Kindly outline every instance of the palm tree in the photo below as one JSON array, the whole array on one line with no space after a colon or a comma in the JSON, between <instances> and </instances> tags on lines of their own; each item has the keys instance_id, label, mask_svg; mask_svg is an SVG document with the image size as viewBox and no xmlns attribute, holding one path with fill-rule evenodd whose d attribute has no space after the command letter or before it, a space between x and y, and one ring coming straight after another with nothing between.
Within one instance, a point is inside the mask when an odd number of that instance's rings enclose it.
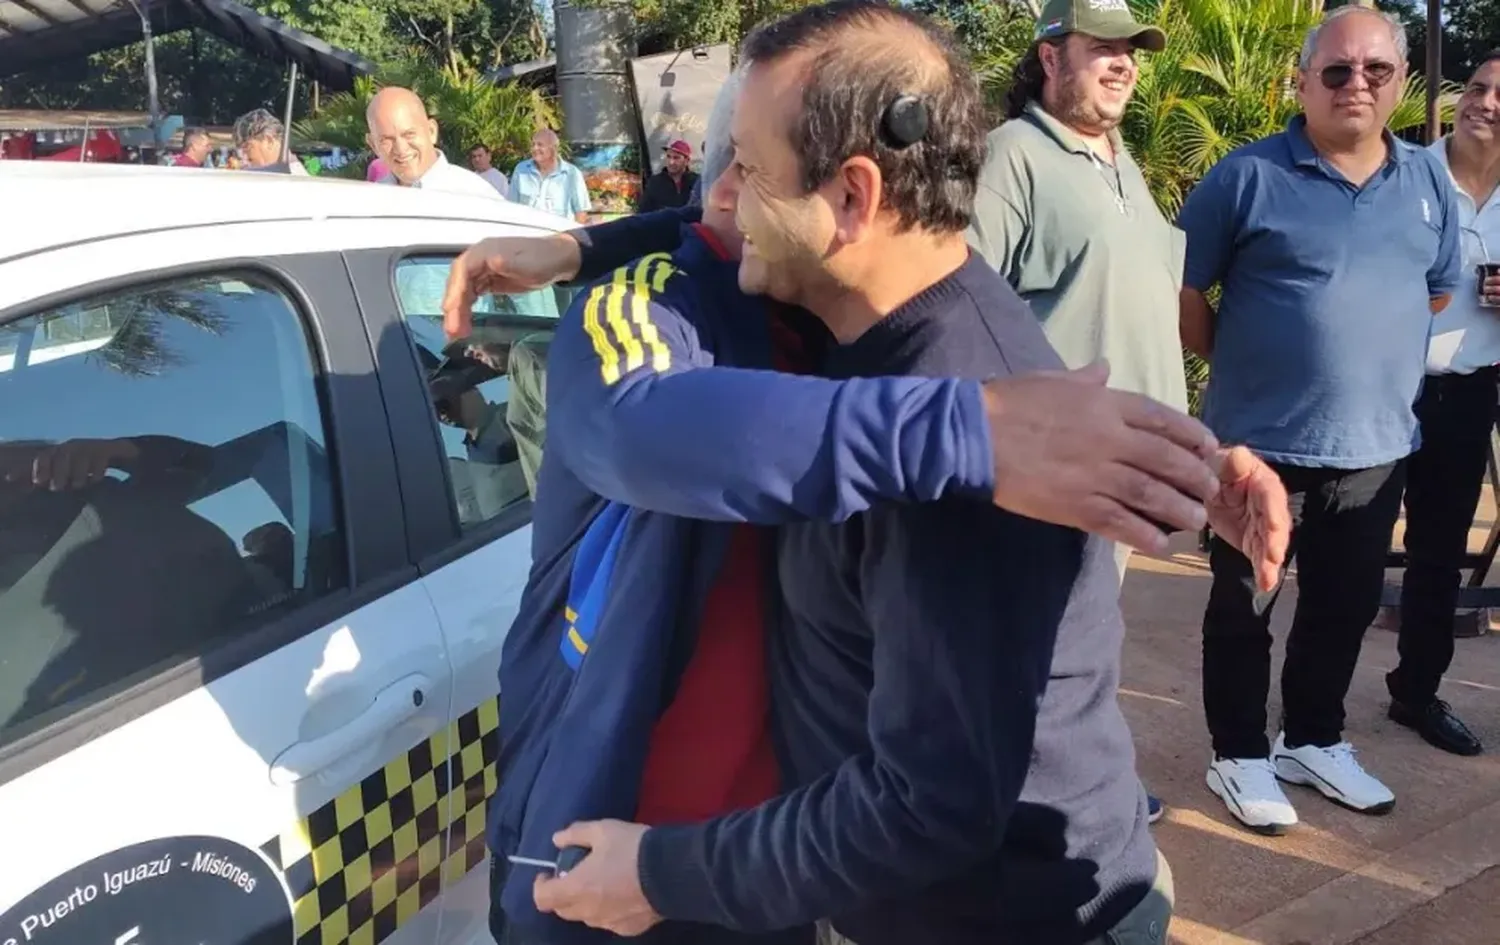
<instances>
[{"instance_id":1,"label":"palm tree","mask_svg":"<svg viewBox=\"0 0 1500 945\"><path fill-rule=\"evenodd\" d=\"M174 331L172 319L213 335L224 335L230 328L229 320L214 304L212 297L221 294L220 279L205 278L185 281L162 287L143 289L110 299L108 303L108 322L117 327L108 343L89 355L104 365L125 375L136 377L158 376L183 363L182 355L171 346L166 337Z\"/></svg>"}]
</instances>

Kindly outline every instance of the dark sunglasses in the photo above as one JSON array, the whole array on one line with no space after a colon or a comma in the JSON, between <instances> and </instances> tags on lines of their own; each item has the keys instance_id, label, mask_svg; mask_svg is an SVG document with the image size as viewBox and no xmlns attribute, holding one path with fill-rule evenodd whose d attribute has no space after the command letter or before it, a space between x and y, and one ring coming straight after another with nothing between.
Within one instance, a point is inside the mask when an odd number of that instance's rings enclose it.
<instances>
[{"instance_id":1,"label":"dark sunglasses","mask_svg":"<svg viewBox=\"0 0 1500 945\"><path fill-rule=\"evenodd\" d=\"M1330 65L1322 69L1319 74L1321 82L1326 89L1333 90L1342 89L1351 82L1357 69L1363 72L1366 81L1371 89L1380 89L1393 79L1397 71L1396 65L1388 62L1374 61L1361 66L1345 63Z\"/></svg>"}]
</instances>

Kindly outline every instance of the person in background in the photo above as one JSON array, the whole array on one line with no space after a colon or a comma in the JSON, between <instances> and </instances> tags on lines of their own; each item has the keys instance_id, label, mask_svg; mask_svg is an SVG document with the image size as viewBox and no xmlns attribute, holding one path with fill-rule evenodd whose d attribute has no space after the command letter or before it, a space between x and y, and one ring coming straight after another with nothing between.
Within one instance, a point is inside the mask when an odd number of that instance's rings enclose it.
<instances>
[{"instance_id":1,"label":"person in background","mask_svg":"<svg viewBox=\"0 0 1500 945\"><path fill-rule=\"evenodd\" d=\"M373 158L367 168L366 175L367 182L379 182L388 175L390 174L390 170L382 159L377 156Z\"/></svg>"},{"instance_id":2,"label":"person in background","mask_svg":"<svg viewBox=\"0 0 1500 945\"><path fill-rule=\"evenodd\" d=\"M639 211L644 212L687 205L699 182L699 175L689 170L693 151L686 141L679 139L671 142L664 150L663 169L649 177L644 186Z\"/></svg>"},{"instance_id":3,"label":"person in background","mask_svg":"<svg viewBox=\"0 0 1500 945\"><path fill-rule=\"evenodd\" d=\"M1257 833L1283 833L1298 817L1277 780L1312 787L1340 805L1369 814L1387 813L1396 801L1390 789L1364 769L1344 734L1344 705L1366 630L1378 612L1391 536L1400 508L1406 460L1418 442L1416 401L1433 313L1443 311L1460 279L1460 220L1456 196L1441 162L1427 150L1400 142L1385 127L1406 83L1407 43L1400 21L1371 8L1347 5L1332 12L1309 33L1301 52L1297 88L1302 110L1281 133L1232 151L1191 191L1178 219L1188 238L1180 325L1184 344L1212 362L1203 418L1224 442L1245 444L1274 466L1290 496L1299 594L1281 677L1282 731L1271 745L1266 732L1272 641L1268 623L1277 592L1259 591L1245 556L1215 539L1209 552L1213 581L1203 622L1203 694L1213 750L1205 779L1236 819ZM1216 312L1205 295L1216 284L1223 290Z\"/></svg>"},{"instance_id":4,"label":"person in background","mask_svg":"<svg viewBox=\"0 0 1500 945\"><path fill-rule=\"evenodd\" d=\"M1500 357L1500 278L1480 280L1479 265L1500 260L1500 104L1500 49L1486 54L1459 98L1454 132L1431 146L1430 151L1447 170L1457 194L1465 267L1451 303L1434 318L1427 360L1427 374L1414 410L1420 423L1421 445L1408 462L1405 494L1407 566L1403 575L1398 665L1386 677L1391 699L1389 717L1443 750L1462 755L1478 755L1483 745L1436 693L1454 654L1453 624L1463 559L1484 479L1496 415Z\"/></svg>"},{"instance_id":5,"label":"person in background","mask_svg":"<svg viewBox=\"0 0 1500 945\"><path fill-rule=\"evenodd\" d=\"M582 223L587 221L592 205L583 173L579 168L558 156L559 139L555 131L543 128L534 134L531 147L532 157L519 162L512 173L508 197L511 201Z\"/></svg>"},{"instance_id":6,"label":"person in background","mask_svg":"<svg viewBox=\"0 0 1500 945\"><path fill-rule=\"evenodd\" d=\"M211 142L207 131L200 127L191 127L184 130L183 135L183 150L172 162L172 166L201 168L205 167L211 150Z\"/></svg>"},{"instance_id":7,"label":"person in background","mask_svg":"<svg viewBox=\"0 0 1500 945\"><path fill-rule=\"evenodd\" d=\"M703 204L703 200L704 190L707 185L705 182L707 168L705 166L705 173L699 176L691 189L686 206L702 208ZM707 155L707 143L705 142L700 145L702 151Z\"/></svg>"},{"instance_id":8,"label":"person in background","mask_svg":"<svg viewBox=\"0 0 1500 945\"><path fill-rule=\"evenodd\" d=\"M473 172L450 163L438 146L438 125L429 117L421 98L409 89L391 86L381 89L371 100L367 108L367 142L390 171L377 183L422 189L430 189L494 199L500 197L488 182Z\"/></svg>"},{"instance_id":9,"label":"person in background","mask_svg":"<svg viewBox=\"0 0 1500 945\"><path fill-rule=\"evenodd\" d=\"M307 177L307 172L295 155L288 151L287 161L283 164L282 151L286 132L282 122L266 109L259 108L246 113L237 120L234 127L234 135L236 147L242 159L241 169L283 173Z\"/></svg>"},{"instance_id":10,"label":"person in background","mask_svg":"<svg viewBox=\"0 0 1500 945\"><path fill-rule=\"evenodd\" d=\"M1167 40L1161 29L1137 23L1124 3L1114 8L1080 0L1048 0L1036 24L1037 39L1020 61L1006 104L1007 121L989 135L989 156L981 175L969 241L1029 304L1064 363L1075 369L1103 358L1111 364L1111 386L1145 395L1186 412L1187 396L1175 306L1181 282L1184 237L1163 217L1118 129L1136 85L1138 50L1161 51ZM1132 548L1115 545L1117 572L1123 586ZM1163 804L1151 795L1148 806L1153 823L1163 815Z\"/></svg>"},{"instance_id":11,"label":"person in background","mask_svg":"<svg viewBox=\"0 0 1500 945\"><path fill-rule=\"evenodd\" d=\"M379 90L367 107L367 143L389 170L376 184L455 193L487 200L501 200L490 183L471 171L450 163L438 146L438 125L429 116L420 97L408 89L391 86ZM432 313L439 312L447 277L438 266L397 267L395 276L403 303L409 311ZM504 374L504 364L497 369Z\"/></svg>"},{"instance_id":12,"label":"person in background","mask_svg":"<svg viewBox=\"0 0 1500 945\"><path fill-rule=\"evenodd\" d=\"M471 169L493 187L502 198L508 197L509 183L504 173L493 166L491 152L487 145L480 143L475 145L469 150L468 155Z\"/></svg>"}]
</instances>

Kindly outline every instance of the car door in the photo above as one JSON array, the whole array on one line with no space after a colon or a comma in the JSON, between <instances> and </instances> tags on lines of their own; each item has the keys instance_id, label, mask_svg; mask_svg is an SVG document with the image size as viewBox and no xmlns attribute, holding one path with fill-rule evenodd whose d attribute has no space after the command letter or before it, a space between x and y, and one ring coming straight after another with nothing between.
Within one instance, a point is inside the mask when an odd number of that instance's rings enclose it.
<instances>
[{"instance_id":1,"label":"car door","mask_svg":"<svg viewBox=\"0 0 1500 945\"><path fill-rule=\"evenodd\" d=\"M443 825L449 811L451 669L430 597L409 563L399 484L372 352L338 253L226 259L126 275L48 298L0 304L0 566L0 945L312 945L316 943L431 945L439 940L438 896L446 863ZM100 265L202 253L202 235L152 233L28 257L0 267L0 285L22 265L92 273ZM296 241L273 226L241 234L237 248L254 253L257 232L270 244Z\"/></svg>"},{"instance_id":2,"label":"car door","mask_svg":"<svg viewBox=\"0 0 1500 945\"><path fill-rule=\"evenodd\" d=\"M425 410L391 418L408 517L412 560L419 562L453 662L456 730L480 735L480 746L453 755L452 784L464 785L466 816L452 819L449 845L483 854L484 809L497 784L494 772L500 651L518 607L530 567L531 496L545 428L545 360L555 323L570 301L572 290L550 288L516 296L486 298L476 308L474 334L453 346L442 334L440 299L454 257L476 237L463 230L448 244L346 253L361 304L379 351L387 403L423 401ZM491 942L487 929L489 894L487 860L459 876L447 877L442 896L444 945L476 945ZM519 227L490 227L485 235L538 235L540 231Z\"/></svg>"}]
</instances>

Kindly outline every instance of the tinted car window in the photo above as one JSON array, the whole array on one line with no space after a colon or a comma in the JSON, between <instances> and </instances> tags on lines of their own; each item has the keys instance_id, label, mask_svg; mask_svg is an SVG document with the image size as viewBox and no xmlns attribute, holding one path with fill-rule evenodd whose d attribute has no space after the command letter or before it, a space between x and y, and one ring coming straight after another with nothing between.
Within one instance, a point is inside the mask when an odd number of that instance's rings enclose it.
<instances>
[{"instance_id":1,"label":"tinted car window","mask_svg":"<svg viewBox=\"0 0 1500 945\"><path fill-rule=\"evenodd\" d=\"M284 292L266 277L239 273L186 279L122 290L11 321L0 333L0 481L0 742L210 647L345 584L344 556L313 357L302 317Z\"/></svg>"},{"instance_id":2,"label":"tinted car window","mask_svg":"<svg viewBox=\"0 0 1500 945\"><path fill-rule=\"evenodd\" d=\"M571 290L548 288L516 295L484 297L476 304L472 335L449 344L442 329L441 300L453 256L422 256L401 260L395 274L398 302L421 358L448 462L452 499L461 525L468 529L484 523L533 493L545 429L545 364L555 321L571 300Z\"/></svg>"}]
</instances>

